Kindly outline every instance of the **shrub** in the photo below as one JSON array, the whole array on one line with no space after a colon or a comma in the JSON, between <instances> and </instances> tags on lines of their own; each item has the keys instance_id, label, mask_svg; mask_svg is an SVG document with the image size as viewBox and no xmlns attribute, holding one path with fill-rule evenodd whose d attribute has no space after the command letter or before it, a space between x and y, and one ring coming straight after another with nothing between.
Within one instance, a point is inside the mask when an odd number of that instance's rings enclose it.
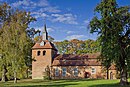
<instances>
[{"instance_id":1,"label":"shrub","mask_svg":"<svg viewBox=\"0 0 130 87\"><path fill-rule=\"evenodd\" d=\"M44 80L51 80L50 73L50 69L48 65L45 69L44 77L43 75Z\"/></svg>"}]
</instances>

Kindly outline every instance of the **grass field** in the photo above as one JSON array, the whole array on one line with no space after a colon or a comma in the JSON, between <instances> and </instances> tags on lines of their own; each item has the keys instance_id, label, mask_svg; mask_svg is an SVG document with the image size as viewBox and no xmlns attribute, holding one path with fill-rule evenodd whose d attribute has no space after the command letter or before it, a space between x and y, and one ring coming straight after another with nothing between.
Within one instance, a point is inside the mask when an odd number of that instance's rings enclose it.
<instances>
[{"instance_id":1,"label":"grass field","mask_svg":"<svg viewBox=\"0 0 130 87\"><path fill-rule=\"evenodd\" d=\"M17 86L20 87L24 87L22 86L27 87L130 87L130 85L128 86L120 86L119 84L119 80L93 80L89 79L85 80L49 80L51 81L37 80L26 79L24 80L19 80L18 83L14 84L13 81L9 81L5 83L0 82L0 87L14 86L17 87Z\"/></svg>"}]
</instances>

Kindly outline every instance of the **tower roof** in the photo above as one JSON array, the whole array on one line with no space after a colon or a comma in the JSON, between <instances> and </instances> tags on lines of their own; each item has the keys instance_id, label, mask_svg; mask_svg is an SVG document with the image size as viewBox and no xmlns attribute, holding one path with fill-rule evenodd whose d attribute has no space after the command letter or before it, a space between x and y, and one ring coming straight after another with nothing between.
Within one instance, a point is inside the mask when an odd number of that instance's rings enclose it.
<instances>
[{"instance_id":1,"label":"tower roof","mask_svg":"<svg viewBox=\"0 0 130 87\"><path fill-rule=\"evenodd\" d=\"M34 49L52 49L57 50L54 45L55 44L53 44L47 40L45 41L45 45L41 46L40 43L42 42L38 42L31 48Z\"/></svg>"},{"instance_id":2,"label":"tower roof","mask_svg":"<svg viewBox=\"0 0 130 87\"><path fill-rule=\"evenodd\" d=\"M45 31L47 34L46 24L44 24L43 34Z\"/></svg>"},{"instance_id":3,"label":"tower roof","mask_svg":"<svg viewBox=\"0 0 130 87\"><path fill-rule=\"evenodd\" d=\"M46 24L44 24L44 27L42 36L42 40L48 40L48 35L46 27Z\"/></svg>"},{"instance_id":4,"label":"tower roof","mask_svg":"<svg viewBox=\"0 0 130 87\"><path fill-rule=\"evenodd\" d=\"M46 27L46 24L44 24L44 27L42 36L39 37L39 41L35 43L35 45L31 48L34 49L52 49L57 50L54 45L54 44L49 41L48 40L48 35Z\"/></svg>"}]
</instances>

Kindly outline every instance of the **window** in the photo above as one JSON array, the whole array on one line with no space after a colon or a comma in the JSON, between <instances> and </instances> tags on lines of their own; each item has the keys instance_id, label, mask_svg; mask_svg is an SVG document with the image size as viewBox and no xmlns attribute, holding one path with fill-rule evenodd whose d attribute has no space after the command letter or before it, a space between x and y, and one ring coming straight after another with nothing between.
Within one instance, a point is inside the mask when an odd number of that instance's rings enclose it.
<instances>
[{"instance_id":1,"label":"window","mask_svg":"<svg viewBox=\"0 0 130 87\"><path fill-rule=\"evenodd\" d=\"M78 76L78 68L74 68L74 76Z\"/></svg>"},{"instance_id":2,"label":"window","mask_svg":"<svg viewBox=\"0 0 130 87\"><path fill-rule=\"evenodd\" d=\"M40 51L37 51L37 56L40 56Z\"/></svg>"},{"instance_id":3,"label":"window","mask_svg":"<svg viewBox=\"0 0 130 87\"><path fill-rule=\"evenodd\" d=\"M57 67L55 70L55 76L59 76L59 69Z\"/></svg>"},{"instance_id":4,"label":"window","mask_svg":"<svg viewBox=\"0 0 130 87\"><path fill-rule=\"evenodd\" d=\"M46 53L46 51L43 51L43 57Z\"/></svg>"},{"instance_id":5,"label":"window","mask_svg":"<svg viewBox=\"0 0 130 87\"><path fill-rule=\"evenodd\" d=\"M92 74L95 74L96 73L96 69L94 68L92 68Z\"/></svg>"},{"instance_id":6,"label":"window","mask_svg":"<svg viewBox=\"0 0 130 87\"><path fill-rule=\"evenodd\" d=\"M66 68L62 68L62 76L66 76Z\"/></svg>"},{"instance_id":7,"label":"window","mask_svg":"<svg viewBox=\"0 0 130 87\"><path fill-rule=\"evenodd\" d=\"M40 46L44 46L45 44L45 42L43 40L40 44Z\"/></svg>"}]
</instances>

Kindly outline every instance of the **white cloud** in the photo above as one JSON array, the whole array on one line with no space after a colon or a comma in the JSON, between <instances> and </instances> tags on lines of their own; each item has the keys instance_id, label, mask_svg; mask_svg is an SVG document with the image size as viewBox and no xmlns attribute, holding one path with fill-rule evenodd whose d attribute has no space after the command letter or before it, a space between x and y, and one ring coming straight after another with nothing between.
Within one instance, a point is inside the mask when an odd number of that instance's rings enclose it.
<instances>
[{"instance_id":1,"label":"white cloud","mask_svg":"<svg viewBox=\"0 0 130 87\"><path fill-rule=\"evenodd\" d=\"M85 24L89 24L90 21L89 20L85 20L84 22Z\"/></svg>"},{"instance_id":2,"label":"white cloud","mask_svg":"<svg viewBox=\"0 0 130 87\"><path fill-rule=\"evenodd\" d=\"M51 16L46 13L56 13L61 11L55 7L50 7L52 6L48 7L45 7L41 8L37 11L30 13L36 18L45 18L46 17L47 18Z\"/></svg>"},{"instance_id":3,"label":"white cloud","mask_svg":"<svg viewBox=\"0 0 130 87\"><path fill-rule=\"evenodd\" d=\"M47 7L42 8L38 11L41 12L46 12L55 13L62 12L56 7L49 6Z\"/></svg>"},{"instance_id":4,"label":"white cloud","mask_svg":"<svg viewBox=\"0 0 130 87\"><path fill-rule=\"evenodd\" d=\"M90 20L84 20L82 24L79 24L81 25L77 27L80 29L86 29L87 30L89 26Z\"/></svg>"},{"instance_id":5,"label":"white cloud","mask_svg":"<svg viewBox=\"0 0 130 87\"><path fill-rule=\"evenodd\" d=\"M87 37L84 35L70 35L72 36L67 36L66 38L67 40L78 39L83 39Z\"/></svg>"},{"instance_id":6,"label":"white cloud","mask_svg":"<svg viewBox=\"0 0 130 87\"><path fill-rule=\"evenodd\" d=\"M58 22L70 24L78 24L76 20L77 18L77 16L69 13L70 14L53 14L51 15L51 19L49 19L53 22Z\"/></svg>"},{"instance_id":7,"label":"white cloud","mask_svg":"<svg viewBox=\"0 0 130 87\"><path fill-rule=\"evenodd\" d=\"M18 8L20 8L33 12L31 13L34 17L38 18L42 18L46 17L46 18L50 16L47 14L57 13L62 11L58 9L58 7L50 5L50 3L46 0L38 0L37 2L32 0L19 0L21 1L16 1L18 2L11 3L11 6ZM37 9L38 8L40 9Z\"/></svg>"},{"instance_id":8,"label":"white cloud","mask_svg":"<svg viewBox=\"0 0 130 87\"><path fill-rule=\"evenodd\" d=\"M71 34L75 32L73 31L67 31L67 34Z\"/></svg>"},{"instance_id":9,"label":"white cloud","mask_svg":"<svg viewBox=\"0 0 130 87\"><path fill-rule=\"evenodd\" d=\"M82 25L78 27L81 29L87 29L87 26L86 25Z\"/></svg>"},{"instance_id":10,"label":"white cloud","mask_svg":"<svg viewBox=\"0 0 130 87\"><path fill-rule=\"evenodd\" d=\"M13 7L18 7L22 5L24 6L28 6L34 4L34 3L29 0L23 0L21 1L15 2L11 4Z\"/></svg>"},{"instance_id":11,"label":"white cloud","mask_svg":"<svg viewBox=\"0 0 130 87\"><path fill-rule=\"evenodd\" d=\"M34 12L30 13L36 18L42 18L40 17L46 18L44 17L48 17L50 16L45 13Z\"/></svg>"},{"instance_id":12,"label":"white cloud","mask_svg":"<svg viewBox=\"0 0 130 87\"><path fill-rule=\"evenodd\" d=\"M49 2L46 0L41 0L35 5L41 7L45 6L49 6Z\"/></svg>"},{"instance_id":13,"label":"white cloud","mask_svg":"<svg viewBox=\"0 0 130 87\"><path fill-rule=\"evenodd\" d=\"M20 0L22 1L18 1L11 4L13 7L26 6L29 8L30 7L36 7L34 6L42 7L49 6L49 4L47 0L41 0L37 2L34 2L30 0Z\"/></svg>"},{"instance_id":14,"label":"white cloud","mask_svg":"<svg viewBox=\"0 0 130 87\"><path fill-rule=\"evenodd\" d=\"M85 26L88 26L90 24L90 20L85 20L84 23Z\"/></svg>"},{"instance_id":15,"label":"white cloud","mask_svg":"<svg viewBox=\"0 0 130 87\"><path fill-rule=\"evenodd\" d=\"M49 32L53 32L54 30L53 29L49 27L50 28L47 28L48 33Z\"/></svg>"},{"instance_id":16,"label":"white cloud","mask_svg":"<svg viewBox=\"0 0 130 87\"><path fill-rule=\"evenodd\" d=\"M53 6L51 6L47 0L39 0L36 2L35 2L32 0L20 0L22 1L15 2L11 4L13 7L18 7L16 8L21 7L25 9L27 9L34 10L38 7L41 9L36 11L40 13L46 12L55 13L60 12L60 11L57 7Z\"/></svg>"},{"instance_id":17,"label":"white cloud","mask_svg":"<svg viewBox=\"0 0 130 87\"><path fill-rule=\"evenodd\" d=\"M48 1L49 0L39 0L35 1L31 0L19 0L19 1L12 3L11 2L11 6L18 8L20 8L24 9L28 11L29 11L33 12L31 13L33 17L34 16L36 18L45 18L50 21L53 22L57 22L69 24L77 24L79 23L75 20L77 20L77 16L70 13L64 14L60 14L58 13L62 11L56 6L52 6Z\"/></svg>"}]
</instances>

